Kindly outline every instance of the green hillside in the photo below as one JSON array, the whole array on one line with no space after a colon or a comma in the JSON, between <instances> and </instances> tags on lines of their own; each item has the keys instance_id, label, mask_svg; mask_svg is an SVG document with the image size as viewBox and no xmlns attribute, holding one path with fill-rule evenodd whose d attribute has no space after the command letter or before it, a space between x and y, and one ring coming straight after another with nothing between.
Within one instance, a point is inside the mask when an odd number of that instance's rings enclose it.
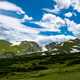
<instances>
[{"instance_id":1,"label":"green hillside","mask_svg":"<svg viewBox=\"0 0 80 80\"><path fill-rule=\"evenodd\" d=\"M80 74L79 76L80 72L80 41L79 39L75 39L75 40L66 41L62 43L57 44L55 43L54 42L49 44L45 46L48 50L49 51L42 51L42 49L37 43L29 41L24 41L22 42L18 45L13 45L10 43L6 41L2 40L0 40L0 80L80 80Z\"/></svg>"},{"instance_id":2,"label":"green hillside","mask_svg":"<svg viewBox=\"0 0 80 80\"><path fill-rule=\"evenodd\" d=\"M30 52L41 51L41 47L39 47L39 45L37 43L29 41L23 41L18 45L13 45L7 41L1 40L0 41L0 54L3 53L7 53L5 52L10 53L14 53L15 55L18 54L18 55L22 54L26 54L26 52Z\"/></svg>"}]
</instances>

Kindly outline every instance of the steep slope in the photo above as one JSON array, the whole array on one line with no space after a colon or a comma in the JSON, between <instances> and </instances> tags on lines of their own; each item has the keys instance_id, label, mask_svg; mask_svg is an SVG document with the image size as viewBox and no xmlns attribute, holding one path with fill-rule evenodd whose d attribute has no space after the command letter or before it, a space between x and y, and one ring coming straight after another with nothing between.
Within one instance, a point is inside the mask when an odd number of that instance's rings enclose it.
<instances>
[{"instance_id":1,"label":"steep slope","mask_svg":"<svg viewBox=\"0 0 80 80\"><path fill-rule=\"evenodd\" d=\"M53 42L48 45L46 45L46 47L49 51L52 50L56 53L71 53L80 52L80 39L74 39L76 40L72 40L66 41L62 43L57 44L54 42Z\"/></svg>"}]
</instances>

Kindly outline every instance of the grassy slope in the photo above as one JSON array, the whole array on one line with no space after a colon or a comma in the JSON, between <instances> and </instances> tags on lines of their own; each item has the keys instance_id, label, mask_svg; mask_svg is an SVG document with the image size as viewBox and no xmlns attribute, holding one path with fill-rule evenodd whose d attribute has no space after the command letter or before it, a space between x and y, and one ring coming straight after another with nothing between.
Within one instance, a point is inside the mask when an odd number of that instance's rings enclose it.
<instances>
[{"instance_id":1,"label":"grassy slope","mask_svg":"<svg viewBox=\"0 0 80 80\"><path fill-rule=\"evenodd\" d=\"M38 53L33 54L32 57L36 57L32 59L31 58L28 62L28 58L23 58L27 56L25 55L24 54L22 58L22 56L16 61L16 59L10 59L0 60L0 70L4 69L4 70L12 66L14 68L21 68L25 69L25 68L29 67L33 68L35 66L33 65L32 67L32 63L37 63L42 62L46 63L45 62L49 63L49 62L51 63L52 60L53 64L50 64L48 66L49 68L45 70L34 71L32 70L31 72L27 72L23 71L24 72L19 72L15 71L17 72L12 72L12 71L8 73L5 73L1 74L0 72L0 80L80 80L80 53L76 54L78 53L75 54L63 55L62 54L54 56L55 57L52 57L49 55L55 52L44 52L50 57L43 57L43 59L40 55L40 58L37 57ZM11 53L11 55L8 53L9 52L4 50L8 50L7 48L9 47L4 45L7 45L5 44L4 43L4 41L2 45L0 44L1 45L1 52L3 51L5 51L5 54L3 55L6 55L8 57L12 55ZM17 49L18 51L17 47L12 48L12 47L10 48L11 52L15 52L16 54ZM25 47L23 44L23 49L20 45L20 47L21 52ZM63 50L63 46L60 51L62 52L62 50L64 51L65 48L66 51L66 47L68 49L66 46L64 49ZM4 46L6 47L4 49L2 46L3 45ZM65 64L63 64L61 63L65 62ZM32 49L31 49L32 51L34 50ZM15 56L14 53L13 56ZM18 62L17 63L17 64L14 63ZM67 66L65 65L68 64ZM22 54L22 52L20 53ZM55 65L54 63L55 61ZM68 63L69 61L69 65ZM59 64L60 62L61 64ZM40 69L39 67L38 69ZM44 67L44 64L43 65ZM71 65L72 64L74 65Z\"/></svg>"},{"instance_id":2,"label":"grassy slope","mask_svg":"<svg viewBox=\"0 0 80 80\"><path fill-rule=\"evenodd\" d=\"M53 65L49 65L49 69L47 70L38 71L28 72L20 72L8 73L7 75L5 74L6 75L1 75L0 78L0 80L80 80L80 64L75 65L71 66L66 66L62 64L57 64Z\"/></svg>"}]
</instances>

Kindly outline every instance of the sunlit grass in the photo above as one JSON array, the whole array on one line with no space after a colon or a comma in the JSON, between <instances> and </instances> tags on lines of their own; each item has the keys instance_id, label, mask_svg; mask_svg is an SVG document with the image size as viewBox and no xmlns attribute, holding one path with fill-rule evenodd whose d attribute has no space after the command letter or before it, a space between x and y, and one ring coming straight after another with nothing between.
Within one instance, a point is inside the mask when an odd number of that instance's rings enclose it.
<instances>
[{"instance_id":1,"label":"sunlit grass","mask_svg":"<svg viewBox=\"0 0 80 80\"><path fill-rule=\"evenodd\" d=\"M49 65L49 68L50 69L38 71L26 72L12 72L5 75L0 76L0 80L80 80L80 64L75 65L71 66L66 66L62 64L63 65L57 64L54 65L51 65L53 66ZM51 69L50 67L51 66Z\"/></svg>"}]
</instances>

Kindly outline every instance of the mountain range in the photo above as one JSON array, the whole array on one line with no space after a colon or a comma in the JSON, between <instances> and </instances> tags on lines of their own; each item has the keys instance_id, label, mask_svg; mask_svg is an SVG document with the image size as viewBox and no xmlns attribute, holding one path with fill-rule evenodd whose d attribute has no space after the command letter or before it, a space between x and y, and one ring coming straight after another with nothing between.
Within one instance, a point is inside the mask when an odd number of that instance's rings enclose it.
<instances>
[{"instance_id":1,"label":"mountain range","mask_svg":"<svg viewBox=\"0 0 80 80\"><path fill-rule=\"evenodd\" d=\"M21 43L13 45L13 44L9 42L4 40L0 40L0 54L7 53L5 52L9 53L7 52L12 53L14 53L19 55L22 54L26 54L36 52L42 52L49 51L53 51L53 54L66 53L66 54L71 53L80 52L80 39L74 39L76 40L63 41L65 42L58 43L54 42L50 43L49 44L42 47L38 44L36 42L30 41L22 41Z\"/></svg>"}]
</instances>

